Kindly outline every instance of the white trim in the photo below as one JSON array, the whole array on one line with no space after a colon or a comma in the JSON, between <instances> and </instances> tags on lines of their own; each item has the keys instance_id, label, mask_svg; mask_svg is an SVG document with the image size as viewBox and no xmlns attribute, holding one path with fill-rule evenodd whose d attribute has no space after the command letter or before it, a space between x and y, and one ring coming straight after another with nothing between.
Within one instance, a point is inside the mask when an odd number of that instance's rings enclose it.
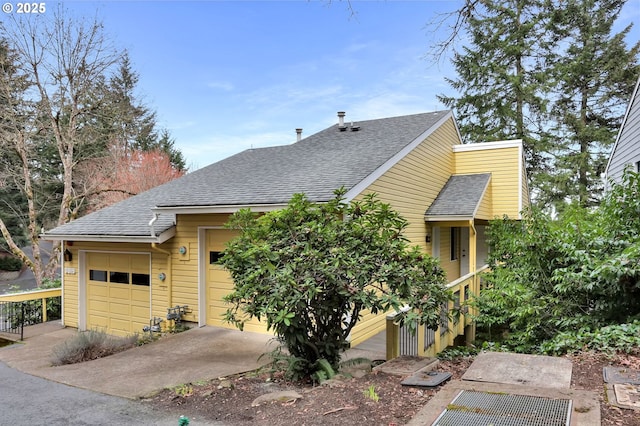
<instances>
[{"instance_id":1,"label":"white trim","mask_svg":"<svg viewBox=\"0 0 640 426\"><path fill-rule=\"evenodd\" d=\"M524 151L522 141L520 141L519 148L518 173L518 189L519 187L518 196L518 219L522 219L523 203L523 192L524 188L523 183L524 185L523 179L524 169L523 171L524 165Z\"/></svg>"},{"instance_id":2,"label":"white trim","mask_svg":"<svg viewBox=\"0 0 640 426\"><path fill-rule=\"evenodd\" d=\"M64 304L65 298L64 296L65 292L65 279L64 254L64 240L60 241L59 265L61 265L61 270L60 274L61 286L61 323L64 327L65 323L65 313L64 315L65 307L65 302Z\"/></svg>"},{"instance_id":3,"label":"white trim","mask_svg":"<svg viewBox=\"0 0 640 426\"><path fill-rule=\"evenodd\" d=\"M234 213L242 209L250 209L256 212L267 212L281 209L287 206L287 203L280 203L278 204L257 204L235 205L203 206L185 206L163 207L153 207L152 212L160 214L162 213L185 214L200 214L223 213Z\"/></svg>"},{"instance_id":4,"label":"white trim","mask_svg":"<svg viewBox=\"0 0 640 426\"><path fill-rule=\"evenodd\" d=\"M78 330L83 331L87 329L87 297L88 293L86 275L87 277L87 269L86 255L89 253L116 254L133 255L145 255L149 256L149 276L150 280L149 285L149 319L153 318L153 300L152 296L153 286L152 252L140 251L120 251L98 250L78 250Z\"/></svg>"},{"instance_id":5,"label":"white trim","mask_svg":"<svg viewBox=\"0 0 640 426\"><path fill-rule=\"evenodd\" d=\"M440 227L436 226L432 226L432 257L436 258L440 258Z\"/></svg>"},{"instance_id":6,"label":"white trim","mask_svg":"<svg viewBox=\"0 0 640 426\"><path fill-rule=\"evenodd\" d=\"M87 324L87 302L86 261L86 252L83 250L79 250L78 253L78 330L82 331L86 330Z\"/></svg>"},{"instance_id":7,"label":"white trim","mask_svg":"<svg viewBox=\"0 0 640 426\"><path fill-rule=\"evenodd\" d=\"M364 179L354 186L344 196L346 201L351 201L395 165L429 137L433 133L439 129L444 123L450 119L453 119L454 123L453 114L450 111L434 124L396 154L375 170Z\"/></svg>"},{"instance_id":8,"label":"white trim","mask_svg":"<svg viewBox=\"0 0 640 426\"><path fill-rule=\"evenodd\" d=\"M207 325L207 279L206 272L207 258L206 254L207 240L207 230L221 230L227 228L223 226L200 226L197 228L198 244L198 306L199 310L198 321L198 326L203 327Z\"/></svg>"},{"instance_id":9,"label":"white trim","mask_svg":"<svg viewBox=\"0 0 640 426\"><path fill-rule=\"evenodd\" d=\"M154 243L161 244L174 237L176 233L175 225L173 226L156 237L147 236L134 236L96 235L88 235L84 234L80 235L70 234L56 234L58 235L46 234L42 235L43 240L56 241L60 241L64 240L71 241L98 242L136 243Z\"/></svg>"},{"instance_id":10,"label":"white trim","mask_svg":"<svg viewBox=\"0 0 640 426\"><path fill-rule=\"evenodd\" d=\"M515 140L498 141L475 143L471 144L453 145L453 153L459 152L463 152L485 150L497 149L512 148L522 146L522 139L517 139Z\"/></svg>"},{"instance_id":11,"label":"white trim","mask_svg":"<svg viewBox=\"0 0 640 426\"><path fill-rule=\"evenodd\" d=\"M462 215L458 216L454 215L443 216L437 215L439 216L425 215L424 218L426 222L446 222L469 221L474 220L473 216Z\"/></svg>"}]
</instances>

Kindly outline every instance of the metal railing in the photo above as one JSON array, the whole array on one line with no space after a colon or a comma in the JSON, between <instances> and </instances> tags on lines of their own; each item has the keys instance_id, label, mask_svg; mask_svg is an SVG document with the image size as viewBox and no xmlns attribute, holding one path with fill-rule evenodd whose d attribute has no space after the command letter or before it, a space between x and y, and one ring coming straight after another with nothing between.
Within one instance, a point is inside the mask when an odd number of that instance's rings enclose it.
<instances>
[{"instance_id":1,"label":"metal railing","mask_svg":"<svg viewBox=\"0 0 640 426\"><path fill-rule=\"evenodd\" d=\"M59 319L61 316L61 300L62 290L59 288L0 295L0 332L15 334L20 334L21 341L24 336L24 326L46 322L51 319Z\"/></svg>"},{"instance_id":2,"label":"metal railing","mask_svg":"<svg viewBox=\"0 0 640 426\"><path fill-rule=\"evenodd\" d=\"M481 274L488 270L488 264L476 271L451 282L446 287L453 292L454 300L444 305L441 310L440 323L436 330L422 325L417 325L415 333L411 333L406 325L399 326L396 322L396 313L387 316L386 332L387 352L387 361L402 355L427 357L436 355L447 347L453 345L456 337L463 335L472 340L474 339L475 330L471 314L475 313L471 307L463 304L471 298L471 295L480 293L481 285ZM451 318L449 314L452 308L459 312L459 316Z\"/></svg>"}]
</instances>

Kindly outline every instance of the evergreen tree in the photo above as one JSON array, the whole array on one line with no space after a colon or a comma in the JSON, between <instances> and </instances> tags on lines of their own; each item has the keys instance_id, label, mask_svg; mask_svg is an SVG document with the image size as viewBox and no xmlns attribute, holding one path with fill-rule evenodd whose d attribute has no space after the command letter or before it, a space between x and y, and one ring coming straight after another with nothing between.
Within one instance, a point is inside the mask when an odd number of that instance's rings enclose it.
<instances>
[{"instance_id":1,"label":"evergreen tree","mask_svg":"<svg viewBox=\"0 0 640 426\"><path fill-rule=\"evenodd\" d=\"M171 136L168 130L163 129L160 137L157 143L156 149L168 155L171 164L176 171L185 172L187 171L186 161L181 151L175 147L175 140ZM149 152L152 150L147 150L145 151Z\"/></svg>"},{"instance_id":2,"label":"evergreen tree","mask_svg":"<svg viewBox=\"0 0 640 426\"><path fill-rule=\"evenodd\" d=\"M454 55L453 63L459 78L449 80L450 85L460 93L459 97L439 96L446 105L455 109L465 142L476 142L516 138L523 139L532 191L539 205L555 204L557 208L574 199L587 206L597 202L600 188L600 174L604 169L607 156L638 74L638 43L628 50L623 40L630 27L617 34L611 33L625 0L549 0L543 1L511 0L504 2L490 0L482 2L467 1L459 11L455 31L465 30L469 37L468 43Z\"/></svg>"},{"instance_id":3,"label":"evergreen tree","mask_svg":"<svg viewBox=\"0 0 640 426\"><path fill-rule=\"evenodd\" d=\"M449 107L455 109L464 143L483 142L510 139L522 139L524 144L529 176L534 182L539 174L546 172L548 158L543 153L547 150L548 136L545 130L544 114L546 103L544 97L545 84L539 61L541 43L544 27L539 15L540 4L536 1L524 0L497 1L484 1L481 8L477 4L465 22L468 36L468 44L454 54L452 61L458 77L454 79L447 79L448 83L460 93L459 97L440 95L439 99Z\"/></svg>"},{"instance_id":4,"label":"evergreen tree","mask_svg":"<svg viewBox=\"0 0 640 426\"><path fill-rule=\"evenodd\" d=\"M546 5L550 18L548 28L556 37L548 53L554 65L548 70L553 86L551 111L556 124L554 129L558 142L553 153L556 160L555 167L558 173L553 176L548 189L543 192L553 195L551 202L574 200L586 207L598 203L603 189L601 176L605 169L610 151L620 125L630 95L637 80L640 69L637 62L640 42L628 49L624 40L632 25L613 35L613 26L624 4L625 0L571 0L563 2L562 7L550 3Z\"/></svg>"},{"instance_id":5,"label":"evergreen tree","mask_svg":"<svg viewBox=\"0 0 640 426\"><path fill-rule=\"evenodd\" d=\"M144 105L137 97L136 91L139 80L139 74L133 70L128 53L125 52L120 60L118 68L114 75L110 78L107 87L105 111L103 116L107 121L106 128L109 139L109 146L113 146L125 153L133 149L144 149L154 144L157 139L156 126L156 114Z\"/></svg>"}]
</instances>

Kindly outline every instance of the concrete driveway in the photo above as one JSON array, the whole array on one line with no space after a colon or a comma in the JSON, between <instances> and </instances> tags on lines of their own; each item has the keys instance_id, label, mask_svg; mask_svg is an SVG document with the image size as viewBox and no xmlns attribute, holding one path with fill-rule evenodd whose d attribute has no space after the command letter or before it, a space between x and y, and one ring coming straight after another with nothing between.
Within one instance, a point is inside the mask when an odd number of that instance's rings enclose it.
<instances>
[{"instance_id":1,"label":"concrete driveway","mask_svg":"<svg viewBox=\"0 0 640 426\"><path fill-rule=\"evenodd\" d=\"M78 331L70 328L64 328L55 321L27 328L24 342L0 348L0 360L9 366L26 373L54 381L111 395L129 398L139 398L169 387L174 387L181 384L213 379L253 370L267 362L266 356L258 362L260 355L270 350L272 342L272 336L213 327L195 328L184 332L164 337L160 340L107 357L83 363L55 367L51 365L51 349L57 344L73 336Z\"/></svg>"}]
</instances>

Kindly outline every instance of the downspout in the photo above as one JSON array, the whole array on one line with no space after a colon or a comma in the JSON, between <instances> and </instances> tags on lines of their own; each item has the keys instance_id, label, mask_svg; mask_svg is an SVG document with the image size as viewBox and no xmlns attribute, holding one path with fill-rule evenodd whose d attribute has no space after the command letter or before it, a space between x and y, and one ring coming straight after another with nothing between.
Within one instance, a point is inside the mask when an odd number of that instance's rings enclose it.
<instances>
[{"instance_id":1,"label":"downspout","mask_svg":"<svg viewBox=\"0 0 640 426\"><path fill-rule=\"evenodd\" d=\"M168 283L167 305L168 307L172 306L172 255L170 251L162 249L158 247L157 243L153 242L152 241L151 246L152 250L167 256L167 275L165 279ZM158 220L159 214L155 212L153 217L149 223L150 228L152 237L156 237L154 227L154 223Z\"/></svg>"},{"instance_id":2,"label":"downspout","mask_svg":"<svg viewBox=\"0 0 640 426\"><path fill-rule=\"evenodd\" d=\"M64 297L65 291L65 274L66 276L64 261L64 257L65 241L61 239L60 243L61 249L59 255L60 256L59 261L61 266L60 270L61 290L61 325L65 326L65 295ZM78 275L80 272L78 267L78 269ZM77 305L80 306L80 304Z\"/></svg>"},{"instance_id":3,"label":"downspout","mask_svg":"<svg viewBox=\"0 0 640 426\"><path fill-rule=\"evenodd\" d=\"M172 255L170 251L159 248L156 243L151 243L152 250L167 256L167 276L165 279L168 283L167 306L170 307L172 306Z\"/></svg>"},{"instance_id":4,"label":"downspout","mask_svg":"<svg viewBox=\"0 0 640 426\"><path fill-rule=\"evenodd\" d=\"M473 233L473 247L470 247L470 267L473 267L473 275L472 292L476 297L480 295L480 284L477 272L477 231L474 222L473 218L468 222ZM472 323L467 326L465 323L464 331L465 341L468 343L474 342L476 338L476 325L473 319ZM478 315L478 312L472 308L471 308L469 312L474 315Z\"/></svg>"}]
</instances>

